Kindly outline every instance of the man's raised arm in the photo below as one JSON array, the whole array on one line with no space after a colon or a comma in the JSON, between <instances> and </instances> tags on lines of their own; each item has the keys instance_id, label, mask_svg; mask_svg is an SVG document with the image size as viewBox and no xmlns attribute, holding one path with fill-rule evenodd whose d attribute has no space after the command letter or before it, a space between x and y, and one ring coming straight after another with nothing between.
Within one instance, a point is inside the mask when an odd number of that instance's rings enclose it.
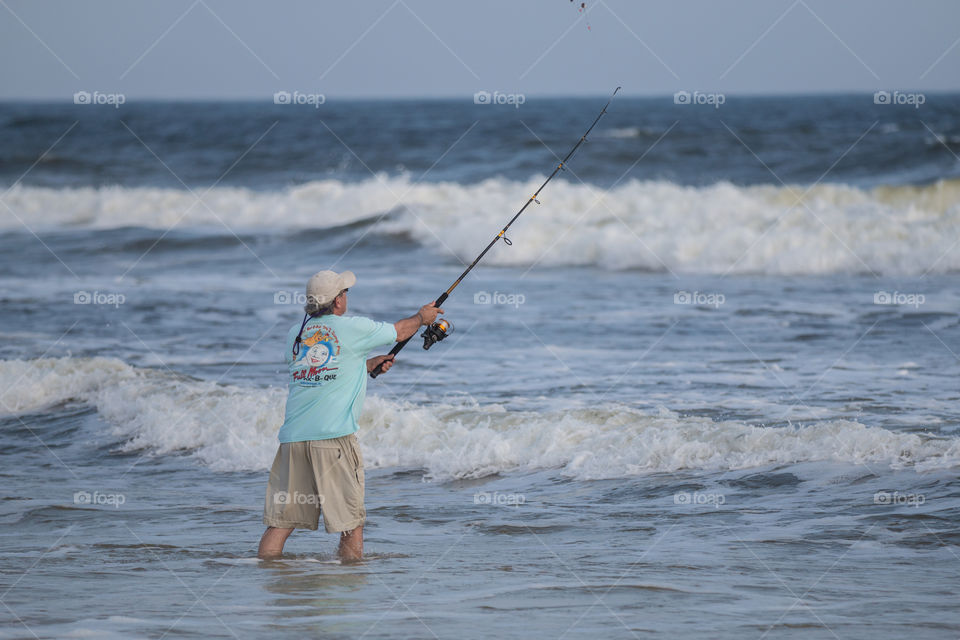
<instances>
[{"instance_id":1,"label":"man's raised arm","mask_svg":"<svg viewBox=\"0 0 960 640\"><path fill-rule=\"evenodd\" d=\"M434 323L438 314L443 314L443 309L436 307L432 302L420 308L416 315L398 321L394 323L397 334L397 341L401 342L410 338L416 333L420 326L429 325Z\"/></svg>"}]
</instances>

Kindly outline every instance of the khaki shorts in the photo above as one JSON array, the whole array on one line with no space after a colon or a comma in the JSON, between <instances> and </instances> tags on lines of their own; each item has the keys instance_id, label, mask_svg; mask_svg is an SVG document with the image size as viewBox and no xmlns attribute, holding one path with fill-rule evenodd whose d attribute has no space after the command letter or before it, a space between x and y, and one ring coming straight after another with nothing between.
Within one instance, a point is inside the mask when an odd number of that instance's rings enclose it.
<instances>
[{"instance_id":1,"label":"khaki shorts","mask_svg":"<svg viewBox=\"0 0 960 640\"><path fill-rule=\"evenodd\" d=\"M281 443L271 469L267 488L263 522L269 527L317 529L321 511L327 533L351 531L365 522L363 462L356 437L352 434L334 439Z\"/></svg>"}]
</instances>

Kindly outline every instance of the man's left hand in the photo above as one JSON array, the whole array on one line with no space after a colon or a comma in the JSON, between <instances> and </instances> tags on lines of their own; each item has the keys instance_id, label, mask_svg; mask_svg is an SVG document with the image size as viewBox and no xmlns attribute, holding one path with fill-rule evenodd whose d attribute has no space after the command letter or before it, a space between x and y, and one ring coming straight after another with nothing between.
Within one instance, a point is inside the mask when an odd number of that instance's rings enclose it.
<instances>
[{"instance_id":1,"label":"man's left hand","mask_svg":"<svg viewBox=\"0 0 960 640\"><path fill-rule=\"evenodd\" d=\"M384 355L382 356L378 356L371 358L366 361L367 372L369 373L373 371L377 366L382 364L381 373L386 373L394 364L394 355Z\"/></svg>"}]
</instances>

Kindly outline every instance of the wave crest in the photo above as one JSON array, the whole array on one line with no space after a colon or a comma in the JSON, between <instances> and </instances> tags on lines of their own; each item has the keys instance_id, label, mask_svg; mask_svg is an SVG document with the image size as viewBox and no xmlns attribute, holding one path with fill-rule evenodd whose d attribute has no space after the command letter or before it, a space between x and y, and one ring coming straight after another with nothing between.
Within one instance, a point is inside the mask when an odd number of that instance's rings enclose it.
<instances>
[{"instance_id":1,"label":"wave crest","mask_svg":"<svg viewBox=\"0 0 960 640\"><path fill-rule=\"evenodd\" d=\"M547 412L507 411L497 405L482 406L475 403L421 406L370 396L361 419L360 434L368 467L422 468L435 479L478 477L500 472L552 469L575 479L611 478L688 469L720 470L824 460L855 464L870 463L923 470L960 465L960 438L934 438L911 433L895 432L846 420L825 421L794 428L771 428L734 421L715 422L705 418L685 417L664 409L654 415L618 405ZM35 410L74 398L94 405L126 449L156 453L189 452L202 463L220 471L267 469L277 448L276 433L283 420L284 389L253 389L196 380L150 369L138 369L113 358L62 358L52 359L0 361L0 384L7 383L4 402L18 413Z\"/></svg>"},{"instance_id":2,"label":"wave crest","mask_svg":"<svg viewBox=\"0 0 960 640\"><path fill-rule=\"evenodd\" d=\"M553 182L540 199L544 206L531 208L513 227L514 246L490 252L488 263L521 266L537 264L698 273L817 274L870 272L903 275L960 271L960 248L953 241L960 218L960 180L943 181L927 186L885 186L867 190L845 185L739 187L725 182L703 187L689 187L663 181L628 181L608 191L560 180ZM114 187L61 189L16 186L5 199L15 212L35 228L104 228L138 226L162 229L229 225L230 230L321 228L332 229L352 224L377 225L373 232L407 236L445 253L449 248L467 262L540 184L540 177L523 182L493 179L470 185L451 183L413 183L407 177L379 177L362 182L316 181L277 192L260 192L234 187L216 187L204 195L202 203L186 190ZM19 228L21 224L9 211L0 210L0 228Z\"/></svg>"}]
</instances>

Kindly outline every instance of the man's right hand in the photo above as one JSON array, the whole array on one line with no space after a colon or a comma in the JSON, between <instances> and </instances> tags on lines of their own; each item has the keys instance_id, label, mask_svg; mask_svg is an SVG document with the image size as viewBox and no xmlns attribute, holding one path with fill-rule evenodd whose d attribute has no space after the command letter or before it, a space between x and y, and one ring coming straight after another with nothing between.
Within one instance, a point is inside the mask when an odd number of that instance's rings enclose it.
<instances>
[{"instance_id":1,"label":"man's right hand","mask_svg":"<svg viewBox=\"0 0 960 640\"><path fill-rule=\"evenodd\" d=\"M397 340L401 342L412 337L418 330L421 326L433 324L436 321L437 315L443 313L443 309L436 307L432 301L424 306L414 315L394 323L397 334Z\"/></svg>"},{"instance_id":2,"label":"man's right hand","mask_svg":"<svg viewBox=\"0 0 960 640\"><path fill-rule=\"evenodd\" d=\"M444 313L443 309L435 306L435 303L431 302L421 307L419 313L422 325L432 325L436 320L437 315Z\"/></svg>"}]
</instances>

